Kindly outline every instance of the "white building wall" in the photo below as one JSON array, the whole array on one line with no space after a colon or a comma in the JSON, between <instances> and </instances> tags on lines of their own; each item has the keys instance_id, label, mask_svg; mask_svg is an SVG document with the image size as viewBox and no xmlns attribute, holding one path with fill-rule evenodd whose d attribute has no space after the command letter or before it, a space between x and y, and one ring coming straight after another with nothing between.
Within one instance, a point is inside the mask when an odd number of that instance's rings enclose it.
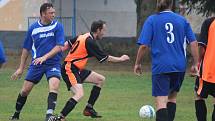
<instances>
[{"instance_id":1,"label":"white building wall","mask_svg":"<svg viewBox=\"0 0 215 121\"><path fill-rule=\"evenodd\" d=\"M126 37L135 36L136 34L136 5L133 0L76 0L76 9L77 7L76 14L76 33L78 34L86 32L88 32L92 22L95 20L97 20L101 19L107 22L107 26L108 28L106 36L113 36ZM64 17L69 17L73 16L73 0L62 0L61 2L58 0L51 1L54 2L57 12L58 15Z\"/></svg>"},{"instance_id":2,"label":"white building wall","mask_svg":"<svg viewBox=\"0 0 215 121\"><path fill-rule=\"evenodd\" d=\"M76 13L76 33L78 34L83 33L89 31L92 21L101 19L106 21L108 29L106 36L129 37L136 35L136 6L133 0L76 0L76 4L77 8ZM56 9L57 16L65 17L69 17L73 16L73 0L0 0L0 31L26 31L28 27L28 17L39 17L39 9L41 4L48 1L53 3ZM193 29L196 34L200 32L201 25L205 18L200 16L195 13L191 13L193 14L186 16L190 22ZM69 20L66 25L70 27L65 28L65 30L70 29L71 31L72 26ZM65 34L68 35L71 33L70 31Z\"/></svg>"},{"instance_id":3,"label":"white building wall","mask_svg":"<svg viewBox=\"0 0 215 121\"><path fill-rule=\"evenodd\" d=\"M136 13L136 5L133 0L76 0L77 10L77 20L76 18L77 25L76 26L77 34L83 33L90 30L87 29L90 28L92 21L100 19L105 20L107 23L108 30L106 36L121 36L125 37L136 36L136 24L137 20ZM52 0L50 1L55 1L58 14L58 15L67 16L73 16L73 0L62 0L60 5L60 0ZM193 12L189 15L185 15L185 16L188 20L190 23L192 28L195 33L199 33L201 28L201 25L205 18L200 15L197 15L197 13Z\"/></svg>"}]
</instances>

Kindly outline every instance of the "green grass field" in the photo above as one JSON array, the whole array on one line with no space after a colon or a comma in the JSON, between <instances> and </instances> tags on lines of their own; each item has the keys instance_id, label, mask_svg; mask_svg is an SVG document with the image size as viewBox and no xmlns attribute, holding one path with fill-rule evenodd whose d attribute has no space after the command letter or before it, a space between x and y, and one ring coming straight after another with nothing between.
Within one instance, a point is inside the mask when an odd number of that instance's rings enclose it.
<instances>
[{"instance_id":1,"label":"green grass field","mask_svg":"<svg viewBox=\"0 0 215 121\"><path fill-rule=\"evenodd\" d=\"M100 114L104 117L100 119L93 119L86 117L82 116L82 111L85 105L89 95L92 85L88 84L84 85L85 92L85 96L72 112L67 116L67 121L152 121L156 119L147 120L139 118L138 113L141 106L147 104L154 106L154 101L151 95L151 77L149 72L140 77L135 76L132 71L120 71L116 70L112 71L108 70L109 71L97 71L106 76L106 83L102 90L101 95L99 99L95 105L95 107ZM19 92L21 88L23 82L23 78L20 80L14 81L10 79L10 75L14 72L14 69L7 69L5 68L0 71L0 121L8 121L9 116L13 113L16 99ZM46 81L44 77L41 82L35 87L29 96L26 104L21 114L21 121L43 121L45 116L47 95L48 89ZM193 88L194 84L194 79L186 76L180 93L178 96L177 111L175 121L195 121L194 100ZM71 94L66 89L64 82L62 82L58 98L58 101L55 114L60 112L60 111ZM208 120L211 120L210 116L212 111L212 105L210 105L212 101L211 97L207 100L208 106Z\"/></svg>"}]
</instances>

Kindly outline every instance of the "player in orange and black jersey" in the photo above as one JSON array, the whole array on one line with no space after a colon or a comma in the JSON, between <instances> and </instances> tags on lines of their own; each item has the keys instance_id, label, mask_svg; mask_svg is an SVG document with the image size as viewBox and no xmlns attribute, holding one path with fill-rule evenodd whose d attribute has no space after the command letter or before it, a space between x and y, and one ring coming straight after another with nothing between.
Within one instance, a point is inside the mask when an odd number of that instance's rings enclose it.
<instances>
[{"instance_id":1,"label":"player in orange and black jersey","mask_svg":"<svg viewBox=\"0 0 215 121\"><path fill-rule=\"evenodd\" d=\"M215 65L214 61L215 57L215 32L215 17L211 17L213 18L206 19L203 23L201 28L201 32L199 41L200 57L200 73L198 77L196 79L195 89L196 95L195 104L196 112L196 116L198 121L207 121L207 108L205 103L205 99L210 95L214 97L215 97ZM212 116L212 121L215 121L215 105L214 106L214 108ZM215 99L214 101L214 105L215 103Z\"/></svg>"},{"instance_id":2,"label":"player in orange and black jersey","mask_svg":"<svg viewBox=\"0 0 215 121\"><path fill-rule=\"evenodd\" d=\"M100 63L105 61L116 62L120 62L129 60L129 57L127 55L123 55L120 57L116 57L109 55L105 54L98 46L96 42L96 40L101 40L106 30L106 24L104 21L100 20L98 21L94 21L91 26L91 32L81 35L78 36L73 39L66 42L65 45L65 50L69 48L70 48L70 50L67 56L64 61L64 63L62 67L62 76L68 88L68 90L71 90L74 95L68 100L66 104L62 110L60 115L55 117L54 116L54 121L60 121L64 120L66 116L70 113L83 96L84 94L82 83L91 83L95 84L92 89L91 92L88 102L83 112L84 116L90 116L93 118L100 118L101 116L97 113L93 107L100 94L101 89L105 79L106 78L102 75L93 71L85 69L85 66L89 57L96 57L97 59Z\"/></svg>"}]
</instances>

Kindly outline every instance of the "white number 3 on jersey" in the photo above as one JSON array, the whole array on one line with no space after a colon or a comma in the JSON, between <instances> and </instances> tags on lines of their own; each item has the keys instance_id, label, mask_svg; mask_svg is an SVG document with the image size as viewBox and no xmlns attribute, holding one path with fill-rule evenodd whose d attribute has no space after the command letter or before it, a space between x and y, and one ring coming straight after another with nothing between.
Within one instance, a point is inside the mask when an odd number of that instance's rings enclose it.
<instances>
[{"instance_id":1,"label":"white number 3 on jersey","mask_svg":"<svg viewBox=\"0 0 215 121\"><path fill-rule=\"evenodd\" d=\"M168 43L172 43L176 40L175 39L173 31L173 24L171 23L167 23L165 24L165 28L167 31L167 41Z\"/></svg>"}]
</instances>

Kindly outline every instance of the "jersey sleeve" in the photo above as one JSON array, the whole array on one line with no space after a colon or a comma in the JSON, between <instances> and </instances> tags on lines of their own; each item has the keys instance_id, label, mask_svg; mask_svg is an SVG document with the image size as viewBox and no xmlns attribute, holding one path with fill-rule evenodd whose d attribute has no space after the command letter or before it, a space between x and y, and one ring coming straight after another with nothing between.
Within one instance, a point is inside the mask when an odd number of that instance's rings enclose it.
<instances>
[{"instance_id":1,"label":"jersey sleeve","mask_svg":"<svg viewBox=\"0 0 215 121\"><path fill-rule=\"evenodd\" d=\"M151 16L147 19L146 20L143 26L139 37L137 43L139 45L145 45L149 46L152 40L153 36L153 28L152 21L152 17Z\"/></svg>"},{"instance_id":2,"label":"jersey sleeve","mask_svg":"<svg viewBox=\"0 0 215 121\"><path fill-rule=\"evenodd\" d=\"M185 30L186 38L189 44L190 43L194 41L196 41L196 39L195 35L192 30L190 25L186 20L185 25Z\"/></svg>"},{"instance_id":3,"label":"jersey sleeve","mask_svg":"<svg viewBox=\"0 0 215 121\"><path fill-rule=\"evenodd\" d=\"M58 45L62 45L63 46L65 41L64 34L64 32L62 24L58 23L58 28L55 34L56 40L56 44Z\"/></svg>"},{"instance_id":4,"label":"jersey sleeve","mask_svg":"<svg viewBox=\"0 0 215 121\"><path fill-rule=\"evenodd\" d=\"M95 41L96 40L94 40L90 38L89 37L86 41L86 48L88 52L89 56L93 56L97 58L97 59L100 63L105 61L108 57L108 55L101 50Z\"/></svg>"},{"instance_id":5,"label":"jersey sleeve","mask_svg":"<svg viewBox=\"0 0 215 121\"><path fill-rule=\"evenodd\" d=\"M73 45L76 41L78 37L77 35L76 37L75 37L71 39L67 40L69 44L70 47L72 47L72 43Z\"/></svg>"},{"instance_id":6,"label":"jersey sleeve","mask_svg":"<svg viewBox=\"0 0 215 121\"><path fill-rule=\"evenodd\" d=\"M209 25L207 21L208 20L205 20L202 25L201 27L201 31L200 36L198 41L199 45L204 46L206 46L208 41L208 35Z\"/></svg>"},{"instance_id":7,"label":"jersey sleeve","mask_svg":"<svg viewBox=\"0 0 215 121\"><path fill-rule=\"evenodd\" d=\"M33 40L31 34L32 34L32 30L30 27L28 31L27 30L27 35L26 36L23 44L23 48L27 49L28 51L32 50Z\"/></svg>"}]
</instances>

